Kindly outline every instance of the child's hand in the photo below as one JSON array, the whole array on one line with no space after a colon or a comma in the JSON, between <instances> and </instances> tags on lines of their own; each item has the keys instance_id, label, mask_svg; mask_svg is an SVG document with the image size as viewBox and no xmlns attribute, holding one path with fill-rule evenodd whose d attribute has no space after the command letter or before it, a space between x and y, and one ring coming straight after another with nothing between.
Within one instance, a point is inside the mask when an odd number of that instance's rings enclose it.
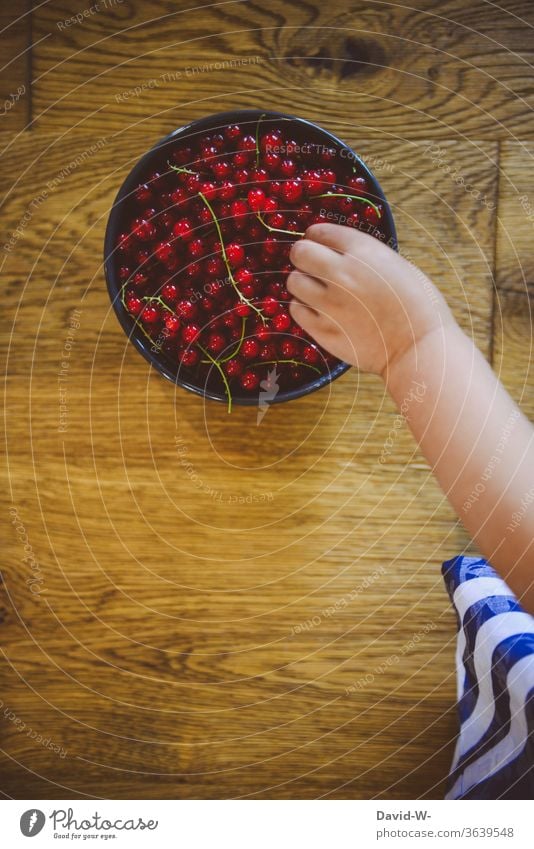
<instances>
[{"instance_id":1,"label":"child's hand","mask_svg":"<svg viewBox=\"0 0 534 849\"><path fill-rule=\"evenodd\" d=\"M422 272L383 243L369 235L348 227L328 223L314 225L307 229L305 238L293 244L290 257L296 269L288 276L287 287L297 300L291 303L290 310L293 318L325 348L335 356L364 370L385 376L394 361L415 345L432 330L455 322L443 298Z\"/></svg>"}]
</instances>

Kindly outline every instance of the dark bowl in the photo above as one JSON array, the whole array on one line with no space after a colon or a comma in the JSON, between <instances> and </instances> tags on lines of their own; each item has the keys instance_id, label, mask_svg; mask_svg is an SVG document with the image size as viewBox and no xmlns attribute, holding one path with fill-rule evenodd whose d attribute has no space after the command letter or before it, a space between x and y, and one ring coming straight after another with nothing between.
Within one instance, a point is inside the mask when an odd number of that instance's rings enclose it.
<instances>
[{"instance_id":1,"label":"dark bowl","mask_svg":"<svg viewBox=\"0 0 534 849\"><path fill-rule=\"evenodd\" d=\"M193 378L185 367L173 366L161 353L152 351L150 343L140 330L134 318L127 312L120 297L121 284L116 271L114 252L118 236L123 230L123 214L127 208L129 199L152 164L160 159L162 150L167 145L172 145L177 137L190 137L224 128L227 124L255 125L258 120L281 120L291 122L294 137L298 140L304 136L305 141L323 145L343 151L342 156L355 163L359 171L368 181L373 199L383 205L383 219L381 229L389 245L397 249L396 229L390 207L376 177L355 152L336 136L307 120L287 114L270 111L249 109L230 111L207 116L177 129L162 139L145 154L132 169L120 188L109 215L104 242L104 265L108 291L114 310L123 329L129 339L148 362L170 381L192 392L216 401L227 402L225 394L194 383ZM339 362L327 372L305 384L279 392L270 403L280 403L298 398L320 389L343 374L350 368L349 364ZM257 406L258 399L249 395L241 395L232 392L232 404Z\"/></svg>"}]
</instances>

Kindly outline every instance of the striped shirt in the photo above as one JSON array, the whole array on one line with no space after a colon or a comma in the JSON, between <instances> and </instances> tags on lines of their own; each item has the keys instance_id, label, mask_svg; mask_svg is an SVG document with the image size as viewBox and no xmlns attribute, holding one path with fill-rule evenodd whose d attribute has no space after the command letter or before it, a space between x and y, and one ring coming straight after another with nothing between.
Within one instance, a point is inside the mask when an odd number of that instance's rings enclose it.
<instances>
[{"instance_id":1,"label":"striped shirt","mask_svg":"<svg viewBox=\"0 0 534 849\"><path fill-rule=\"evenodd\" d=\"M525 612L510 589L485 560L473 557L459 556L443 564L443 576L458 618L458 631L456 656L458 703L460 729L448 783L446 799L534 799L534 618Z\"/></svg>"}]
</instances>

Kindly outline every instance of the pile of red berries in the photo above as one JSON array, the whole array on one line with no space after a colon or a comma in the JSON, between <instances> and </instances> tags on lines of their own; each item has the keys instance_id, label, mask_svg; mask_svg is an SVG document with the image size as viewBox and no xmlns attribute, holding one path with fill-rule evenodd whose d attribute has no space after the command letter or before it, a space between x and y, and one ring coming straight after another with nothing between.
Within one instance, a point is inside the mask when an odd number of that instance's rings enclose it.
<instances>
[{"instance_id":1,"label":"pile of red berries","mask_svg":"<svg viewBox=\"0 0 534 849\"><path fill-rule=\"evenodd\" d=\"M284 283L290 270L289 249L311 223L331 221L364 228L380 236L383 211L355 162L336 148L295 137L295 122L262 118L251 123L225 126L204 135L179 136L157 150L150 168L126 203L126 230L118 238L114 259L121 286L121 301L154 352L192 383L231 397L255 392L275 367L280 388L302 387L329 371L337 360L319 347L291 318L288 307L291 298Z\"/></svg>"}]
</instances>

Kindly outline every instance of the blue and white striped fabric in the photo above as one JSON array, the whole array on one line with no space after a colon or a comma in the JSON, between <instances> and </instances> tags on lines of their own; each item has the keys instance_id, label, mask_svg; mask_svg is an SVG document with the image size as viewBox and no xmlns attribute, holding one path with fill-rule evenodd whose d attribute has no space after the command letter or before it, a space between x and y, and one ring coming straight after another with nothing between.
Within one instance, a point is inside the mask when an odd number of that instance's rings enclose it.
<instances>
[{"instance_id":1,"label":"blue and white striped fabric","mask_svg":"<svg viewBox=\"0 0 534 849\"><path fill-rule=\"evenodd\" d=\"M443 564L443 576L458 617L458 633L456 657L460 730L448 784L447 799L534 799L534 618L525 612L510 589L485 560L471 557L460 556Z\"/></svg>"}]
</instances>

